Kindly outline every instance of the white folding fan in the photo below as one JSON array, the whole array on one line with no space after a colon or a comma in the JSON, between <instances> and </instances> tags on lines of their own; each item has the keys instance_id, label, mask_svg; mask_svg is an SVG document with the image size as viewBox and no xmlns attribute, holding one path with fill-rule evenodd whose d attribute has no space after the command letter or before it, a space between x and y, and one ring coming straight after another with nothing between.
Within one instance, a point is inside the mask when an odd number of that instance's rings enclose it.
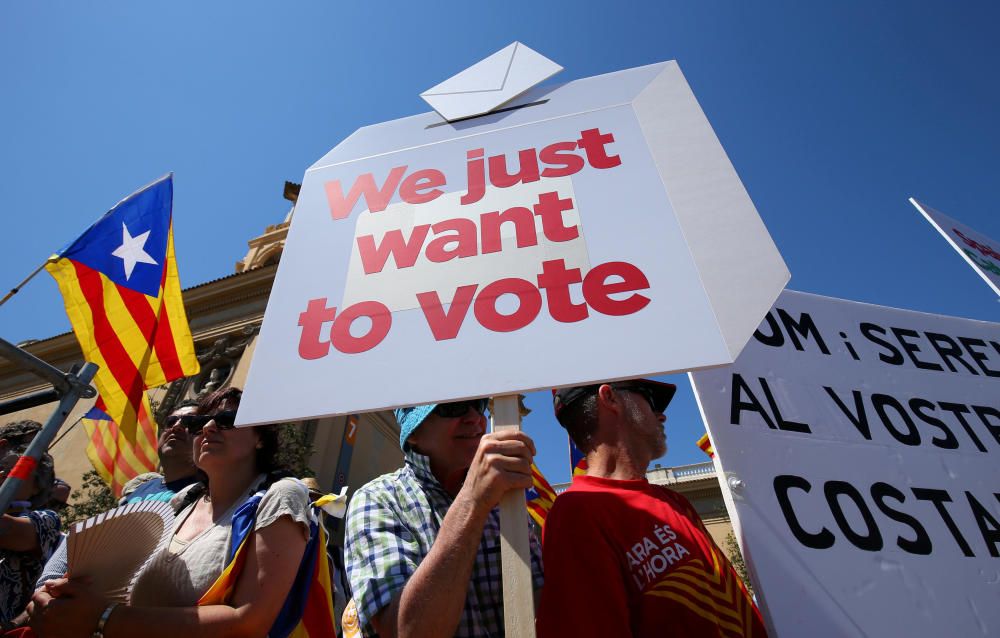
<instances>
[{"instance_id":1,"label":"white folding fan","mask_svg":"<svg viewBox=\"0 0 1000 638\"><path fill-rule=\"evenodd\" d=\"M95 592L102 594L110 601L126 603L136 577L144 564L169 543L174 521L174 513L169 503L160 501L140 501L116 508L73 525L67 538L68 570L71 577L90 577Z\"/></svg>"}]
</instances>

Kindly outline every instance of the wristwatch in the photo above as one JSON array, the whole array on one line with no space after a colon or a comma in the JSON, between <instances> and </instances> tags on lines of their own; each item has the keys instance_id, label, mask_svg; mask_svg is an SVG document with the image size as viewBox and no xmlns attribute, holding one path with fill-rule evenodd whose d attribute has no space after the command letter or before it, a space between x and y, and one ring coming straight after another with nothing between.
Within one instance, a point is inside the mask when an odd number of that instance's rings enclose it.
<instances>
[{"instance_id":1,"label":"wristwatch","mask_svg":"<svg viewBox=\"0 0 1000 638\"><path fill-rule=\"evenodd\" d=\"M91 638L104 638L104 633L103 633L105 626L113 611L120 604L117 602L113 602L108 605L101 615L96 629L93 633Z\"/></svg>"}]
</instances>

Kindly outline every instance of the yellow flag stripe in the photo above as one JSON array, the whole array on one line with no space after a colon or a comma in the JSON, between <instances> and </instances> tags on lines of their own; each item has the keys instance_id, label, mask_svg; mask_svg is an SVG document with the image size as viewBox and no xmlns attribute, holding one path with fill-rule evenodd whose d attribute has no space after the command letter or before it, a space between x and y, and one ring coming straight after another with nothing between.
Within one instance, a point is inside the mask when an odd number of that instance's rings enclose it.
<instances>
[{"instance_id":1,"label":"yellow flag stripe","mask_svg":"<svg viewBox=\"0 0 1000 638\"><path fill-rule=\"evenodd\" d=\"M678 583L674 583L672 588L678 591L664 591L660 590L647 592L651 595L667 598L682 605L701 617L721 627L738 635L744 635L744 630L740 623L735 623L719 615L728 610L710 598L704 596L696 591ZM701 602L702 606L697 605L696 601Z\"/></svg>"},{"instance_id":2,"label":"yellow flag stripe","mask_svg":"<svg viewBox=\"0 0 1000 638\"><path fill-rule=\"evenodd\" d=\"M168 235L166 274L161 296L164 306L164 310L168 318L179 362L185 376L189 376L199 373L200 367L196 355L188 321L183 302L182 289L175 258L172 228Z\"/></svg>"},{"instance_id":3,"label":"yellow flag stripe","mask_svg":"<svg viewBox=\"0 0 1000 638\"><path fill-rule=\"evenodd\" d=\"M139 474L157 470L158 462L156 432L152 422L151 409L146 393L143 393L140 411L140 423L136 440L140 453L137 453L135 445L126 440L118 427L112 421L84 419L83 424L89 440L87 455L92 464L101 476L112 488L116 494L120 494L125 483Z\"/></svg>"},{"instance_id":4,"label":"yellow flag stripe","mask_svg":"<svg viewBox=\"0 0 1000 638\"><path fill-rule=\"evenodd\" d=\"M86 453L94 468L105 482L110 485L113 483L112 469L101 456L96 445L94 436L97 428L91 421L87 420L84 423L84 428L88 438L88 444Z\"/></svg>"},{"instance_id":5,"label":"yellow flag stripe","mask_svg":"<svg viewBox=\"0 0 1000 638\"><path fill-rule=\"evenodd\" d=\"M104 432L107 428L89 421L85 421L85 428L90 436L90 441L87 448L87 455L98 474L102 477L116 495L120 495L124 484L135 475L130 468L122 468L118 460L124 461L118 453L118 441ZM103 458L97 444L103 449L107 459Z\"/></svg>"},{"instance_id":6,"label":"yellow flag stripe","mask_svg":"<svg viewBox=\"0 0 1000 638\"><path fill-rule=\"evenodd\" d=\"M724 605L726 605L727 614L737 621L741 620L739 610L729 608L734 602L738 603L731 585L727 587L725 591L707 585L704 581L700 581L697 577L683 574L672 575L670 580L659 584L663 586L661 589L666 589L673 583L681 583L702 592L706 596L712 597Z\"/></svg>"}]
</instances>

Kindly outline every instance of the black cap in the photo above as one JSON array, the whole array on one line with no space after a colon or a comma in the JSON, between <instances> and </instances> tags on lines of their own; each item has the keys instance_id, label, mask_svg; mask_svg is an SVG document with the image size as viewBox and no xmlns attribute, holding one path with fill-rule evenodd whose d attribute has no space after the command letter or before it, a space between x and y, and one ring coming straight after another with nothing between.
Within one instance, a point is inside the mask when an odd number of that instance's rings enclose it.
<instances>
[{"instance_id":1,"label":"black cap","mask_svg":"<svg viewBox=\"0 0 1000 638\"><path fill-rule=\"evenodd\" d=\"M648 379L635 379L623 381L608 383L614 389L629 390L629 388L642 387L649 391L653 399L653 408L656 413L664 412L676 392L676 386L670 383L660 382ZM601 384L592 384L553 390L554 409L556 417L565 428L566 425L562 420L563 409L578 400L591 394L596 393Z\"/></svg>"}]
</instances>

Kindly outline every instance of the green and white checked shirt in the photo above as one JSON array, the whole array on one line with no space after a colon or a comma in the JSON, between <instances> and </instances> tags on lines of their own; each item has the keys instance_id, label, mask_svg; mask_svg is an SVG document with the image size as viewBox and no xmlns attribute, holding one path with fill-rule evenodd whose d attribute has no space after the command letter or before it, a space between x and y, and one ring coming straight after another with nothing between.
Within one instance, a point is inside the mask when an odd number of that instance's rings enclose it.
<instances>
[{"instance_id":1,"label":"green and white checked shirt","mask_svg":"<svg viewBox=\"0 0 1000 638\"><path fill-rule=\"evenodd\" d=\"M344 552L346 569L361 626L367 636L375 635L369 625L371 618L388 605L394 596L398 595L433 545L443 520L454 499L445 491L431 472L428 458L409 449L405 455L405 464L402 469L375 479L358 490L351 499L347 517ZM445 583L441 586L466 587L466 599L455 638L504 637L503 602L501 571L499 509L495 508L488 516L469 583ZM533 533L530 538L533 585L536 590L542 586L541 549Z\"/></svg>"}]
</instances>

